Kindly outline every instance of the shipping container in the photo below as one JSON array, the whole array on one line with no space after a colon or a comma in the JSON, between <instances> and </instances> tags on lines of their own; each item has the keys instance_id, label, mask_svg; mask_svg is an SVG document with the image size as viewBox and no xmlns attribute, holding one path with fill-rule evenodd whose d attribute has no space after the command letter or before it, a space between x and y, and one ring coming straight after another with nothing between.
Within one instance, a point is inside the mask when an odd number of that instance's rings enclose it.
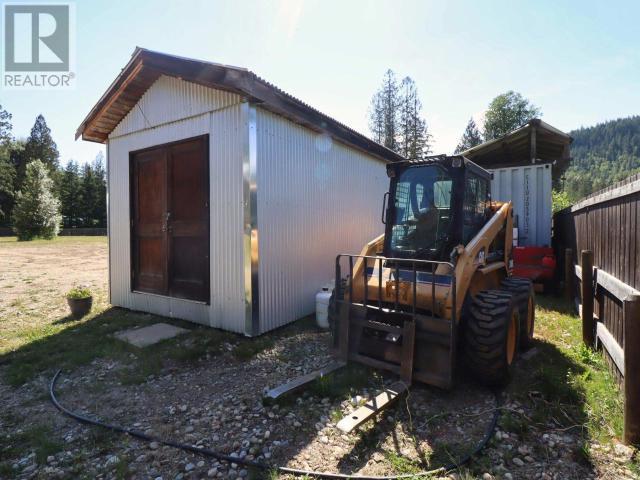
<instances>
[{"instance_id":1,"label":"shipping container","mask_svg":"<svg viewBox=\"0 0 640 480\"><path fill-rule=\"evenodd\" d=\"M499 201L509 201L513 202L514 218L514 225L517 229L517 246L551 246L552 188L551 164L537 164L488 170L494 174L491 186L492 199Z\"/></svg>"}]
</instances>

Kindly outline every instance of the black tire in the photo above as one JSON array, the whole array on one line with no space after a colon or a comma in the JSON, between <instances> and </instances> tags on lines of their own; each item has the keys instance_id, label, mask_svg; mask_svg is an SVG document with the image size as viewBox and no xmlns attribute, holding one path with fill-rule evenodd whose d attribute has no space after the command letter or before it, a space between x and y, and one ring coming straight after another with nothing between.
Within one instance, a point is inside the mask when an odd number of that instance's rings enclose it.
<instances>
[{"instance_id":1,"label":"black tire","mask_svg":"<svg viewBox=\"0 0 640 480\"><path fill-rule=\"evenodd\" d=\"M511 292L514 296L519 309L520 317L519 344L521 349L529 349L533 344L533 339L535 324L535 294L533 285L530 279L511 277L502 281L501 286L504 290Z\"/></svg>"},{"instance_id":2,"label":"black tire","mask_svg":"<svg viewBox=\"0 0 640 480\"><path fill-rule=\"evenodd\" d=\"M519 313L515 299L511 293L503 290L489 290L478 293L471 301L465 316L465 325L463 335L463 349L467 364L477 381L486 385L503 385L510 379L511 368L517 352L518 347Z\"/></svg>"}]
</instances>

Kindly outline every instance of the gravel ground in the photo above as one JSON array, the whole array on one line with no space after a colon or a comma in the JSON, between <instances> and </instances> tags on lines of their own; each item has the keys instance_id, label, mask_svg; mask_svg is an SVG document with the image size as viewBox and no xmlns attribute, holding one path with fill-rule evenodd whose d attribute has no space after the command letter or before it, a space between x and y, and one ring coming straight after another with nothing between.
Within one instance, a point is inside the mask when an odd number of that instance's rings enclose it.
<instances>
[{"instance_id":1,"label":"gravel ground","mask_svg":"<svg viewBox=\"0 0 640 480\"><path fill-rule=\"evenodd\" d=\"M408 396L386 411L378 419L347 435L335 429L335 423L391 379L362 369L350 370L342 382L317 386L278 405L264 406L261 398L264 390L325 365L329 360L327 334L305 331L276 339L274 346L243 362L233 355L234 341L223 344L223 354L205 357L194 365L167 363L160 372L135 385L122 384L123 372L136 368L138 358L130 354L130 363L97 360L84 368L64 373L58 386L59 400L73 410L85 412L106 421L132 427L146 433L220 451L233 456L278 465L322 471L378 475L418 471L437 467L470 451L479 442L493 415L495 401L493 393L462 379L451 393L421 386L412 387ZM0 384L0 401L3 407L0 423L2 454L10 467L0 472L1 478L138 478L143 479L268 478L270 474L251 471L238 464L228 464L153 443L149 443L80 424L61 415L47 399L49 377L40 377L16 389ZM555 428L529 430L527 435L519 436L513 418L527 423L533 405L516 403L503 393L503 419L489 447L460 474L450 474L452 478L552 479L635 478L626 465L635 451L621 445L590 445L592 462L585 461L580 433L573 429L562 431ZM357 389L347 392L345 382L357 385ZM517 368L526 372L526 361L521 361Z\"/></svg>"}]
</instances>

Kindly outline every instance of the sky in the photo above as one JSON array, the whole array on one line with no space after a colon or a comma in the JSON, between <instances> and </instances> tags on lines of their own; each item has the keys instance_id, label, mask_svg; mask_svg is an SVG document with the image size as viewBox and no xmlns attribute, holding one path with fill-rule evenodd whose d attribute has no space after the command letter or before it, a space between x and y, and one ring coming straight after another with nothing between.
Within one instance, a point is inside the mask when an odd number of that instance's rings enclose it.
<instances>
[{"instance_id":1,"label":"sky","mask_svg":"<svg viewBox=\"0 0 640 480\"><path fill-rule=\"evenodd\" d=\"M385 71L390 68L401 78L408 75L415 80L433 142L432 153L452 153L470 117L479 119L493 97L508 90L519 91L541 109L545 121L565 131L640 113L640 1L450 1L278 0L264 1L128 0L84 0L76 2L76 39L77 87L70 91L21 91L0 89L0 104L13 115L14 136L26 138L37 115L43 113L60 150L62 164L72 159L82 163L92 160L104 145L73 139L77 127L139 46L163 52L248 68L287 92L362 133L368 134L367 113L371 97L380 84Z\"/></svg>"}]
</instances>

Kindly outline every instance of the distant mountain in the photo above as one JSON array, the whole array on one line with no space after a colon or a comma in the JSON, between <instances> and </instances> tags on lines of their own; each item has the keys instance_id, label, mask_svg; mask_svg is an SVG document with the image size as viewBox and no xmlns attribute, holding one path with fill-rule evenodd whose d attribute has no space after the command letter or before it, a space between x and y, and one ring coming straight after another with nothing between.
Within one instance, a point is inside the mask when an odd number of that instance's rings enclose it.
<instances>
[{"instance_id":1,"label":"distant mountain","mask_svg":"<svg viewBox=\"0 0 640 480\"><path fill-rule=\"evenodd\" d=\"M571 146L572 163L570 167L565 174L564 188L571 201L575 201L593 192L603 188L634 173L640 172L640 115L604 122L591 127L585 127L569 132L574 140Z\"/></svg>"}]
</instances>

